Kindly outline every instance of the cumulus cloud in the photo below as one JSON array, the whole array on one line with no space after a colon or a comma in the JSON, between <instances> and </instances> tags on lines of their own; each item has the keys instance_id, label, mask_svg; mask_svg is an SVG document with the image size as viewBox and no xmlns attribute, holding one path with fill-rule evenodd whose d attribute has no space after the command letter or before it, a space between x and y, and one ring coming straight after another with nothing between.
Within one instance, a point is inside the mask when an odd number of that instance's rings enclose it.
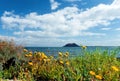
<instances>
[{"instance_id":1,"label":"cumulus cloud","mask_svg":"<svg viewBox=\"0 0 120 81\"><path fill-rule=\"evenodd\" d=\"M112 21L116 19L120 19L120 8L119 3L120 5L120 0L116 0L110 5L101 4L92 8L85 10L87 11L82 11L78 8L76 6L70 7L66 7L62 9L55 12L52 12L47 14L39 15L38 13L34 12L29 13L24 16L17 15L11 12L4 12L3 16L1 17L2 25L4 28L13 29L18 29L21 31L17 31L12 34L17 35L21 35L33 37L39 38L37 37L43 38L47 37L51 38L62 37L67 37L84 36L88 36L86 35L92 36L96 35L98 36L102 36L106 35L103 33L97 32L99 33L91 32L88 30L92 28L100 25L107 26L111 24L111 20ZM51 0L52 3L54 3L54 0ZM105 28L102 29L106 30ZM54 9L56 8L51 8Z\"/></svg>"},{"instance_id":2,"label":"cumulus cloud","mask_svg":"<svg viewBox=\"0 0 120 81\"><path fill-rule=\"evenodd\" d=\"M82 32L82 30L86 30L92 27L93 26L97 26L97 23L101 23L106 25L105 21L89 21L83 20L82 15L80 19L79 16L80 18L79 14L80 16L80 10L78 8L74 7L68 7L64 9L56 12L54 13L42 15L38 15L37 13L32 13L28 14L24 17L20 17L19 15L14 15L14 14L9 12L5 12L3 16L1 17L3 24L4 27L6 28L6 27L10 29L10 28L12 29L16 28L22 30L22 31L26 28L35 29L39 29L36 31L26 31L27 35L29 34L31 35L35 33L38 33L34 35L38 35L37 34L41 37L48 36L53 37L70 36L87 35L99 35L101 34L86 32L87 33ZM20 34L20 32L16 32L13 34ZM11 14L6 14L6 13L10 13ZM57 21L56 19L57 17Z\"/></svg>"},{"instance_id":3,"label":"cumulus cloud","mask_svg":"<svg viewBox=\"0 0 120 81\"><path fill-rule=\"evenodd\" d=\"M57 7L61 4L59 3L54 0L50 0L51 6L51 10L56 10L54 9L59 8Z\"/></svg>"}]
</instances>

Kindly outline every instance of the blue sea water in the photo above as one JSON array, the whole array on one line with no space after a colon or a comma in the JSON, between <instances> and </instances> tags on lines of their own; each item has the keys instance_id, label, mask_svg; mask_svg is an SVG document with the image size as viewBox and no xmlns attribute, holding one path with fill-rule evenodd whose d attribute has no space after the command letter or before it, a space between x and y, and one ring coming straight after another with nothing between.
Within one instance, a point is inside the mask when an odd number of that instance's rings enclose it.
<instances>
[{"instance_id":1,"label":"blue sea water","mask_svg":"<svg viewBox=\"0 0 120 81\"><path fill-rule=\"evenodd\" d=\"M48 55L51 55L56 57L58 54L58 52L65 52L63 53L68 52L69 52L71 57L81 55L82 50L81 47L27 47L25 48L29 50L30 51L34 51L32 52L36 51L43 52ZM94 51L98 49L101 51L103 51L108 50L109 52L115 50L119 48L118 46L87 46L87 49L85 50L90 51ZM120 55L120 51L117 55L119 56Z\"/></svg>"}]
</instances>

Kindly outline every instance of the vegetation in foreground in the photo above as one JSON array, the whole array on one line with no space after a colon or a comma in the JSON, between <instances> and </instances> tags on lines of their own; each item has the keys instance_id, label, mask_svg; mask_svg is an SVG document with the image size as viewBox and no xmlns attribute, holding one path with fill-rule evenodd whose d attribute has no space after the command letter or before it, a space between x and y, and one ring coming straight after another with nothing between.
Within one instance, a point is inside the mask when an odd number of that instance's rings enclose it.
<instances>
[{"instance_id":1,"label":"vegetation in foreground","mask_svg":"<svg viewBox=\"0 0 120 81\"><path fill-rule=\"evenodd\" d=\"M0 81L2 80L9 79L15 79L23 81L119 81L120 79L120 60L116 58L116 54L117 54L119 50L109 51L108 50L102 51L96 49L95 51L91 52L86 50L87 48L86 46L82 46L82 50L83 49L79 56L71 58L69 57L69 53L67 52L64 53L60 52L58 53L58 57L51 56L47 56L45 53L41 52L34 52L26 50L19 46L16 46L13 42L1 41L0 42L1 46L0 47ZM3 44L4 42L4 46Z\"/></svg>"}]
</instances>

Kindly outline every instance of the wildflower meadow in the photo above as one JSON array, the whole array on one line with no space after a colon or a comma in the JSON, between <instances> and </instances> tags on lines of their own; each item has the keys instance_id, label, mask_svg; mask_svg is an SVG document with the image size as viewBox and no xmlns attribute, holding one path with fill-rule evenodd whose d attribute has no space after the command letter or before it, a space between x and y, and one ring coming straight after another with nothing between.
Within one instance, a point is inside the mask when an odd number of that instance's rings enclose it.
<instances>
[{"instance_id":1,"label":"wildflower meadow","mask_svg":"<svg viewBox=\"0 0 120 81\"><path fill-rule=\"evenodd\" d=\"M0 68L0 81L7 81L7 79L11 80L10 79L22 81L120 81L120 59L115 55L118 54L120 52L119 49L114 50L110 51L107 50L103 51L99 50L101 49L97 49L94 51L89 51L87 50L87 46L81 46L82 50L78 56L74 57L70 57L70 53L66 51L67 52L59 52L57 53L57 57L51 56L49 56L43 52L37 51L29 51L26 49L16 45L10 42L2 41L1 40L0 44L5 43L5 45L4 46L0 46ZM9 65L8 60L13 57L15 58L14 64L12 63ZM8 64L9 66L9 68L7 68L6 69L5 64ZM4 64L4 68L3 66Z\"/></svg>"}]
</instances>

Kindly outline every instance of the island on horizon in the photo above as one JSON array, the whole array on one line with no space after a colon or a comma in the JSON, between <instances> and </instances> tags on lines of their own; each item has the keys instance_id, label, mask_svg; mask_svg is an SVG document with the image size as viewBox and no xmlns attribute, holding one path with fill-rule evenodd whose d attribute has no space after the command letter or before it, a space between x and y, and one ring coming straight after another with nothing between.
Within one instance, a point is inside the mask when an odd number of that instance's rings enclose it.
<instances>
[{"instance_id":1,"label":"island on horizon","mask_svg":"<svg viewBox=\"0 0 120 81\"><path fill-rule=\"evenodd\" d=\"M64 47L81 47L75 43L68 43L63 46Z\"/></svg>"}]
</instances>

